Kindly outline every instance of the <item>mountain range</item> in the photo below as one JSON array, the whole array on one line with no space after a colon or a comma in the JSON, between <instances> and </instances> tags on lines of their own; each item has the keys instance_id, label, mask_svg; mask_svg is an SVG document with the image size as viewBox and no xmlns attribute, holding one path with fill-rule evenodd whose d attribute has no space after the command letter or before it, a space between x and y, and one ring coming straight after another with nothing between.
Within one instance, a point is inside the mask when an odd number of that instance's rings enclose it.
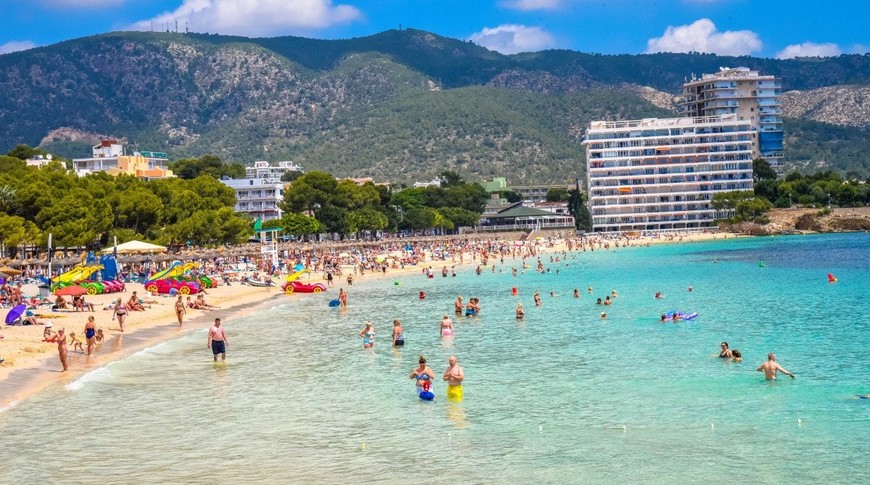
<instances>
[{"instance_id":1,"label":"mountain range","mask_svg":"<svg viewBox=\"0 0 870 485\"><path fill-rule=\"evenodd\" d=\"M870 54L784 60L699 54L596 55L559 49L506 56L465 41L407 28L347 40L321 40L296 37L254 38L200 34L121 32L88 37L0 56L0 151L22 142L68 158L90 156L90 146L102 136L123 139L131 150L165 151L173 158L216 154L226 161L250 163L256 160L293 160L308 169L326 170L337 176L367 176L397 182L424 181L449 168L472 180L504 175L513 183L572 181L583 174L584 152L580 141L587 122L598 119L629 119L675 115L675 99L685 79L725 67L745 66L782 78L787 167L802 170L831 169L870 174L870 102Z\"/></svg>"}]
</instances>

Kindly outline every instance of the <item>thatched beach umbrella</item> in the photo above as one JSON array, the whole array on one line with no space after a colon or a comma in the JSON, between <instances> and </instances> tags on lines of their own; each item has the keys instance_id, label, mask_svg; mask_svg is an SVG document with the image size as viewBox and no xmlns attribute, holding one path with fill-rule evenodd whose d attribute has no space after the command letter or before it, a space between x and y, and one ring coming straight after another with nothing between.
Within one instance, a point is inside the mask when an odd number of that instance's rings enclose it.
<instances>
[{"instance_id":1,"label":"thatched beach umbrella","mask_svg":"<svg viewBox=\"0 0 870 485\"><path fill-rule=\"evenodd\" d=\"M13 276L17 276L22 274L23 272L13 268L7 265L7 266L0 267L0 273L4 273L6 275Z\"/></svg>"}]
</instances>

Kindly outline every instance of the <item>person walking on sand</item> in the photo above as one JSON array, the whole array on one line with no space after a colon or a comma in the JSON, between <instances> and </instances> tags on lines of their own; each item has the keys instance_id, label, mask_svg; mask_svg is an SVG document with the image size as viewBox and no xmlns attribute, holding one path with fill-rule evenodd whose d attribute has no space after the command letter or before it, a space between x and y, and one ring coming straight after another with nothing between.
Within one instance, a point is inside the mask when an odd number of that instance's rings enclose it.
<instances>
[{"instance_id":1,"label":"person walking on sand","mask_svg":"<svg viewBox=\"0 0 870 485\"><path fill-rule=\"evenodd\" d=\"M175 303L175 312L177 317L178 325L182 326L183 322L183 318L186 313L186 309L184 301L182 300L183 296L179 295Z\"/></svg>"},{"instance_id":2,"label":"person walking on sand","mask_svg":"<svg viewBox=\"0 0 870 485\"><path fill-rule=\"evenodd\" d=\"M118 298L114 307L112 318L113 320L117 317L118 323L119 321L120 330L123 334L124 330L124 324L126 317L128 313L128 309L127 305L123 302L121 298Z\"/></svg>"},{"instance_id":3,"label":"person walking on sand","mask_svg":"<svg viewBox=\"0 0 870 485\"><path fill-rule=\"evenodd\" d=\"M213 353L214 362L217 362L218 355L221 354L221 360L225 362L226 354L226 347L228 342L225 330L221 325L221 321L220 318L216 318L213 327L209 328L207 347L211 349Z\"/></svg>"},{"instance_id":4,"label":"person walking on sand","mask_svg":"<svg viewBox=\"0 0 870 485\"><path fill-rule=\"evenodd\" d=\"M756 370L760 372L764 372L765 378L766 380L771 381L776 380L778 371L789 376L794 380L795 375L784 368L776 362L776 355L773 353L769 353L767 362L760 365Z\"/></svg>"},{"instance_id":5,"label":"person walking on sand","mask_svg":"<svg viewBox=\"0 0 870 485\"><path fill-rule=\"evenodd\" d=\"M96 343L96 331L97 331L94 316L89 316L83 332L86 338L87 346L87 355L91 355L93 351L94 347Z\"/></svg>"},{"instance_id":6,"label":"person walking on sand","mask_svg":"<svg viewBox=\"0 0 870 485\"><path fill-rule=\"evenodd\" d=\"M457 364L457 360L455 356L449 356L449 367L445 371L442 379L448 383L447 392L447 397L449 401L460 402L463 398L463 391L462 384L464 380L464 370Z\"/></svg>"}]
</instances>

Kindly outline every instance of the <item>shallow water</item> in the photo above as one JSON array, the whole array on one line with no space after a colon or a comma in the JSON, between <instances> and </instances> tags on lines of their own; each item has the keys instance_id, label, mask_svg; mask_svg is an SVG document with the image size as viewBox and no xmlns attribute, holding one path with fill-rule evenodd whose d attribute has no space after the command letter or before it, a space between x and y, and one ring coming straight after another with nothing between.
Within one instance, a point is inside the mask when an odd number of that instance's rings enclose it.
<instances>
[{"instance_id":1,"label":"shallow water","mask_svg":"<svg viewBox=\"0 0 870 485\"><path fill-rule=\"evenodd\" d=\"M456 278L404 276L396 286L390 278L351 289L346 313L325 305L336 293L293 297L276 307L243 318L226 320L230 341L228 365L212 365L204 331L194 332L93 371L63 388L53 388L0 414L0 483L83 482L291 482L332 483L343 481L398 483L574 483L597 482L693 483L717 480L756 483L864 481L868 472L870 402L854 395L870 393L870 367L866 359L870 313L870 235L840 235L768 238L573 254L559 264L544 259L549 275L527 271L513 278L509 269L522 263L510 260L479 276L464 267ZM408 376L423 352L437 374L444 371L448 355L457 355L466 373L464 402L448 403L443 383L435 382L435 402L420 401ZM455 339L441 340L437 322L458 294L482 298L482 316L457 320ZM767 383L755 369L771 350L798 379ZM722 339L744 352L745 363L726 363L715 357ZM389 348L390 321L398 316L405 324L406 348ZM674 309L701 313L691 322L659 324L658 314ZM375 323L377 348L365 351L356 335L368 318ZM615 288L620 296L606 309L593 303ZM524 303L526 320L514 320L516 302ZM541 291L544 306L534 307L533 291ZM663 301L651 298L657 290L667 296ZM581 299L571 298L573 288L581 289ZM829 271L841 280L829 285Z\"/></svg>"}]
</instances>

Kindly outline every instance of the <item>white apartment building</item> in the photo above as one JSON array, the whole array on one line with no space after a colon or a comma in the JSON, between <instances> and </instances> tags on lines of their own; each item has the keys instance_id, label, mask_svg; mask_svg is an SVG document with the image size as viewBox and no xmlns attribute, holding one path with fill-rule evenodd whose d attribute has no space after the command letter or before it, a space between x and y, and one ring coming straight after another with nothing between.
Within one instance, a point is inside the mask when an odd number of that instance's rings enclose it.
<instances>
[{"instance_id":1,"label":"white apartment building","mask_svg":"<svg viewBox=\"0 0 870 485\"><path fill-rule=\"evenodd\" d=\"M281 218L282 212L278 205L283 200L285 184L267 182L262 179L251 178L247 179L233 179L221 180L221 182L230 187L235 191L237 202L235 206L235 212L245 213L262 220Z\"/></svg>"},{"instance_id":2,"label":"white apartment building","mask_svg":"<svg viewBox=\"0 0 870 485\"><path fill-rule=\"evenodd\" d=\"M620 232L682 230L698 230L712 225L716 219L725 215L716 213L711 204L714 193L740 190L751 190L753 186L752 169L754 128L750 120L742 120L734 114L720 116L622 121L591 121L583 143L586 147L589 206L594 232Z\"/></svg>"},{"instance_id":3,"label":"white apartment building","mask_svg":"<svg viewBox=\"0 0 870 485\"><path fill-rule=\"evenodd\" d=\"M246 167L246 178L251 179L260 179L268 183L280 183L283 175L288 172L293 171L303 172L302 166L296 164L291 161L284 161L278 162L275 166L266 161L256 161L252 166Z\"/></svg>"},{"instance_id":4,"label":"white apartment building","mask_svg":"<svg viewBox=\"0 0 870 485\"><path fill-rule=\"evenodd\" d=\"M781 91L781 81L772 75L762 75L758 72L745 67L732 68L722 67L719 72L712 74L704 74L700 79L694 77L683 85L683 97L680 107L680 116L695 117L735 114L741 120L749 120L756 132L755 136L753 158L765 158L776 171L782 172L783 144L783 128L779 98Z\"/></svg>"}]
</instances>

